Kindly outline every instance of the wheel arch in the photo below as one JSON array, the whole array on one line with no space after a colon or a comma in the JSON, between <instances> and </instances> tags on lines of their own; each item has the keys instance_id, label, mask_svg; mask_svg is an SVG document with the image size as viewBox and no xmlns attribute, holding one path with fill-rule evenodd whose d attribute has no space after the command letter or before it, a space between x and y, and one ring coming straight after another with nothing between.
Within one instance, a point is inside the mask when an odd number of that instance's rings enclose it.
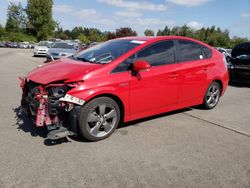
<instances>
[{"instance_id":1,"label":"wheel arch","mask_svg":"<svg viewBox=\"0 0 250 188\"><path fill-rule=\"evenodd\" d=\"M221 91L220 95L222 95L223 90L224 88L223 87L223 83L220 79L216 79L214 80L210 83L215 82L217 82L219 84Z\"/></svg>"},{"instance_id":2,"label":"wheel arch","mask_svg":"<svg viewBox=\"0 0 250 188\"><path fill-rule=\"evenodd\" d=\"M118 105L120 109L121 115L121 116L120 120L122 124L124 122L125 108L123 101L116 95L115 94L107 93L103 93L101 94L95 95L87 99L89 100L86 102L88 102L96 98L103 97L108 97L114 100Z\"/></svg>"}]
</instances>

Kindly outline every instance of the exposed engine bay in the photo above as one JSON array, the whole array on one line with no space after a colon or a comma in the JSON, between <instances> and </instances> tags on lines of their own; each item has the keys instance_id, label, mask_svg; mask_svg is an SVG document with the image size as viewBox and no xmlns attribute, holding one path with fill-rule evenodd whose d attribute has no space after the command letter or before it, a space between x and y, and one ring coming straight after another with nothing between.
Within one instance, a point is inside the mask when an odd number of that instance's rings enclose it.
<instances>
[{"instance_id":1,"label":"exposed engine bay","mask_svg":"<svg viewBox=\"0 0 250 188\"><path fill-rule=\"evenodd\" d=\"M48 131L50 131L48 135L48 139L57 139L71 135L77 135L77 119L76 121L77 114L80 108L84 103L84 101L75 97L68 95L67 91L77 86L76 84L52 83L47 85L43 85L34 82L25 78L20 78L20 85L23 91L21 103L22 108L25 113L33 120L35 125L38 127L46 126Z\"/></svg>"}]
</instances>

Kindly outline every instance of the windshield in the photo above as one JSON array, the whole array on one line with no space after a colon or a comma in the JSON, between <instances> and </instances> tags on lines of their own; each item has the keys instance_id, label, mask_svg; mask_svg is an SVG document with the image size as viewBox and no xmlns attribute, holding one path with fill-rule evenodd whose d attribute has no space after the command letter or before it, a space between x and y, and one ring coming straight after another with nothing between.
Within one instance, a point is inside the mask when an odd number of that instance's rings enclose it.
<instances>
[{"instance_id":1,"label":"windshield","mask_svg":"<svg viewBox=\"0 0 250 188\"><path fill-rule=\"evenodd\" d=\"M70 49L74 49L74 44L60 42L59 43L55 43L52 47L53 48L57 48Z\"/></svg>"},{"instance_id":2,"label":"windshield","mask_svg":"<svg viewBox=\"0 0 250 188\"><path fill-rule=\"evenodd\" d=\"M50 42L51 43L43 41L41 42L40 43L39 41L38 46L45 46L49 47L53 44Z\"/></svg>"},{"instance_id":3,"label":"windshield","mask_svg":"<svg viewBox=\"0 0 250 188\"><path fill-rule=\"evenodd\" d=\"M73 59L82 61L98 63L104 64L109 63L114 60L118 58L122 55L139 45L145 43L145 41L139 41L131 40L122 39L118 40L112 40L99 44L81 52L77 54L76 54L72 57Z\"/></svg>"}]
</instances>

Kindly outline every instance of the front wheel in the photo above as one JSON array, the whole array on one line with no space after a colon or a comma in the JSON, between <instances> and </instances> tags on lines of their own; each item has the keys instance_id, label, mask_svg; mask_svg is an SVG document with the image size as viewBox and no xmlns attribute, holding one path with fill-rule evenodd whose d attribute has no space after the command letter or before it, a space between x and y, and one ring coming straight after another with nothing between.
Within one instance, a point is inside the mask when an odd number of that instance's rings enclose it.
<instances>
[{"instance_id":1,"label":"front wheel","mask_svg":"<svg viewBox=\"0 0 250 188\"><path fill-rule=\"evenodd\" d=\"M220 98L221 93L221 89L220 85L216 82L212 82L209 86L206 92L203 103L203 107L206 109L211 109L215 107L218 103Z\"/></svg>"},{"instance_id":2,"label":"front wheel","mask_svg":"<svg viewBox=\"0 0 250 188\"><path fill-rule=\"evenodd\" d=\"M81 134L84 138L90 141L98 141L104 139L108 137L114 132L118 125L120 121L120 110L118 104L112 99L108 97L100 97L92 100L82 107L79 117L78 121Z\"/></svg>"}]
</instances>

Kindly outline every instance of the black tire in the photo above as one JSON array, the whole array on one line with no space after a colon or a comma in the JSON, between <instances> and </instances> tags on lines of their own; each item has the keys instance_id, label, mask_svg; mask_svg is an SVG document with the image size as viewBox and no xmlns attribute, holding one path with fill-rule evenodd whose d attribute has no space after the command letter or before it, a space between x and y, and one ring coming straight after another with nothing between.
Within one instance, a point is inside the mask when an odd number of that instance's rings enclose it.
<instances>
[{"instance_id":1,"label":"black tire","mask_svg":"<svg viewBox=\"0 0 250 188\"><path fill-rule=\"evenodd\" d=\"M231 57L227 56L229 57L226 57L227 64L228 63L232 62L231 61Z\"/></svg>"},{"instance_id":2,"label":"black tire","mask_svg":"<svg viewBox=\"0 0 250 188\"><path fill-rule=\"evenodd\" d=\"M221 94L221 88L219 84L219 83L214 81L214 82L211 83L208 88L204 97L203 104L203 108L206 109L212 109L218 104Z\"/></svg>"},{"instance_id":3,"label":"black tire","mask_svg":"<svg viewBox=\"0 0 250 188\"><path fill-rule=\"evenodd\" d=\"M89 141L97 141L102 140L110 136L115 130L119 124L120 122L120 115L121 117L120 109L117 103L112 99L108 97L99 97L90 101L85 105L81 108L80 113L78 117L78 120L80 133L83 137ZM111 110L113 115L114 112L115 114L111 121L105 115L111 114ZM99 135L95 135L93 130L95 127L99 127L100 126L101 127L96 129ZM98 118L91 122L89 121L90 117ZM103 109L104 113L101 113L101 107L105 106L104 111ZM111 129L107 131L106 130L106 125L108 125L107 127Z\"/></svg>"}]
</instances>

